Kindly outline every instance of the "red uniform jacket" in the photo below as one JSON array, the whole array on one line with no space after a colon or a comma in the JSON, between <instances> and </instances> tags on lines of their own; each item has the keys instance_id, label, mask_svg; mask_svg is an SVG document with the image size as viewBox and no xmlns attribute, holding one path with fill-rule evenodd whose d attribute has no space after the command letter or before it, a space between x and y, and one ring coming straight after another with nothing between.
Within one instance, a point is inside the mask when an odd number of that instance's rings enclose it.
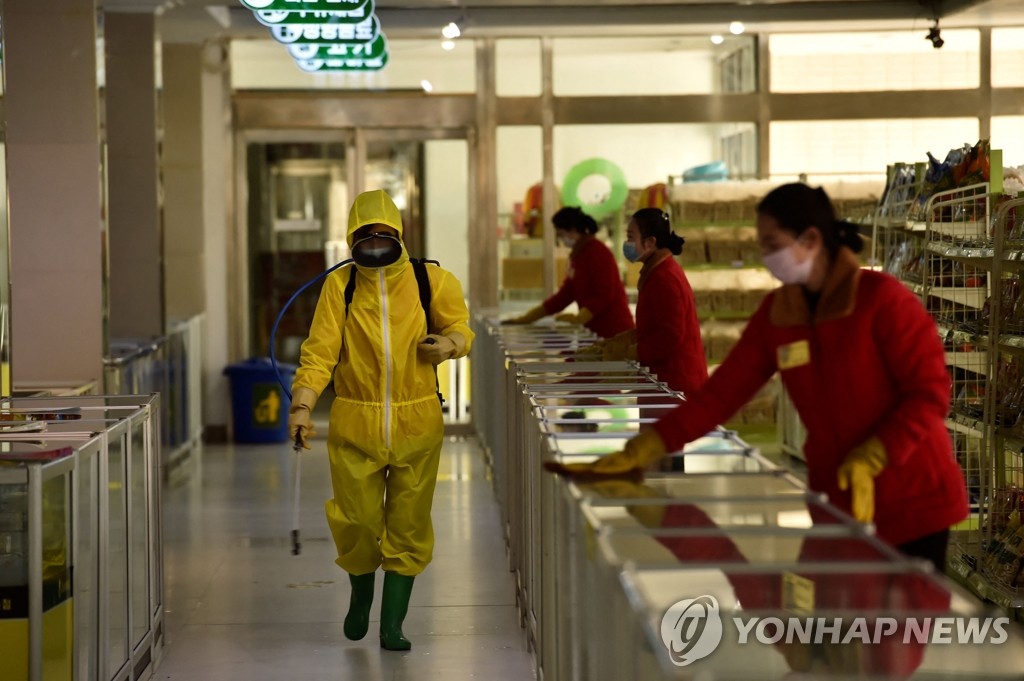
<instances>
[{"instance_id":1,"label":"red uniform jacket","mask_svg":"<svg viewBox=\"0 0 1024 681\"><path fill-rule=\"evenodd\" d=\"M637 334L637 360L646 366L671 388L689 395L697 391L708 379L707 366L693 291L682 269L673 257L669 256L656 263L642 279L636 310Z\"/></svg>"},{"instance_id":2,"label":"red uniform jacket","mask_svg":"<svg viewBox=\"0 0 1024 681\"><path fill-rule=\"evenodd\" d=\"M580 308L587 308L594 316L585 326L603 338L609 338L623 332L633 329L634 325L620 273L612 253L600 240L592 237L585 239L571 254L566 278L560 289L542 304L549 315L559 312L575 301Z\"/></svg>"},{"instance_id":3,"label":"red uniform jacket","mask_svg":"<svg viewBox=\"0 0 1024 681\"><path fill-rule=\"evenodd\" d=\"M880 537L897 545L946 529L967 516L966 488L944 423L950 404L951 381L945 366L944 351L933 322L917 298L896 279L885 274L860 270L856 256L844 247L833 264L813 318L800 286L785 286L768 295L747 326L737 346L700 391L653 426L672 452L729 418L778 370L807 431L806 455L810 488L827 494L833 504L850 512L850 494L837 489L837 469L850 450L875 435L885 446L890 463L875 481L875 521Z\"/></svg>"}]
</instances>

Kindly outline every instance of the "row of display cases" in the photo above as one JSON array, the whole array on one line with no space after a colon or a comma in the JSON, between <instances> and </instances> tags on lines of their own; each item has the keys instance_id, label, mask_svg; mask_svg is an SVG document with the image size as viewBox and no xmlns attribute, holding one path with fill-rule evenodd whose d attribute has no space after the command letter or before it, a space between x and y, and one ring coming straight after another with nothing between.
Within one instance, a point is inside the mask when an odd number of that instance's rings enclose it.
<instances>
[{"instance_id":1,"label":"row of display cases","mask_svg":"<svg viewBox=\"0 0 1024 681\"><path fill-rule=\"evenodd\" d=\"M503 327L487 314L475 320L478 390L494 397L477 406L477 424L488 458L503 519L522 621L535 653L539 677L545 681L623 679L771 679L801 672L839 678L1017 678L1024 665L1024 641L1013 628L1002 641L919 640L905 635L926 618L984 622L994 614L923 562L907 560L784 470L780 470L734 434L719 428L669 457L663 469L640 478L573 481L543 471L544 462L585 462L621 449L630 436L683 401L644 368L632 362L591 362L577 351L594 340L587 333L554 326ZM767 626L807 625L816 634L829 622L846 637L857 622L892 621L893 633L883 640L852 644L829 639L777 637Z\"/></svg>"},{"instance_id":2,"label":"row of display cases","mask_svg":"<svg viewBox=\"0 0 1024 681\"><path fill-rule=\"evenodd\" d=\"M164 642L164 584L160 503L161 453L160 397L156 394L59 398L9 398L0 402L0 668L4 681L129 681L150 677Z\"/></svg>"}]
</instances>

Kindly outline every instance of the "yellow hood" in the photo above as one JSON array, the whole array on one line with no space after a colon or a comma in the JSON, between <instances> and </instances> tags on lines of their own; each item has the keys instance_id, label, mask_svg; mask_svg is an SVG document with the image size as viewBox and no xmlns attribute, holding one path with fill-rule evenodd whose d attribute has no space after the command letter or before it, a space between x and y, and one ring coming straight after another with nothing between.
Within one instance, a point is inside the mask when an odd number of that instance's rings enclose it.
<instances>
[{"instance_id":1,"label":"yellow hood","mask_svg":"<svg viewBox=\"0 0 1024 681\"><path fill-rule=\"evenodd\" d=\"M351 248L353 241L353 234L362 227L371 224L382 224L397 230L401 239L403 232L401 214L390 196L384 190L373 190L362 193L356 197L349 214L347 237L348 244Z\"/></svg>"}]
</instances>

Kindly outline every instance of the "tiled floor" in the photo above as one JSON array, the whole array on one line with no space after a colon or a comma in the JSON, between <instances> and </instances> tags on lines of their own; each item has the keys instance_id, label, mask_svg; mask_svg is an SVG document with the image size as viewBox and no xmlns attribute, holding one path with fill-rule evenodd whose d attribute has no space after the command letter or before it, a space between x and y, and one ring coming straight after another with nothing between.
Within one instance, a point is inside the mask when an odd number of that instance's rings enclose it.
<instances>
[{"instance_id":1,"label":"tiled floor","mask_svg":"<svg viewBox=\"0 0 1024 681\"><path fill-rule=\"evenodd\" d=\"M206 447L201 462L183 484L164 490L167 625L167 645L154 679L244 681L472 679L523 681L536 677L515 608L513 580L509 572L497 508L479 448L474 440L447 440L445 445L433 511L436 540L434 563L417 579L404 631L414 645L407 654L380 650L376 635L382 579L379 572L370 634L361 642L346 641L341 630L350 592L347 577L334 563L335 553L323 515L323 501L331 494L325 441L321 439L302 462L301 526L303 554L291 556L289 535L292 503L292 456L288 445Z\"/></svg>"}]
</instances>

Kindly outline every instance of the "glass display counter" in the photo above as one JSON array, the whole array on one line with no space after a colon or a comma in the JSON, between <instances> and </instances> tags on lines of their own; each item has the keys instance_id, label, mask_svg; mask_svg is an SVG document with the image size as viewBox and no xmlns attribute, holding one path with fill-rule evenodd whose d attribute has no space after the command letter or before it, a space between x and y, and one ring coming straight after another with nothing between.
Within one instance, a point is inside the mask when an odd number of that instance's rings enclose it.
<instances>
[{"instance_id":1,"label":"glass display counter","mask_svg":"<svg viewBox=\"0 0 1024 681\"><path fill-rule=\"evenodd\" d=\"M612 553L611 560L625 561L613 593L616 611L626 618L605 617L600 622L611 625L596 634L595 678L746 680L822 678L843 680L940 679L1019 679L1024 663L1024 644L1018 627L999 612L989 611L945 580L911 562L806 564L789 567L769 566L730 567L646 565L632 560L632 555ZM689 657L671 648L686 635L678 629L678 614L694 603L708 606L704 620L712 626L706 638L697 639Z\"/></svg>"},{"instance_id":2,"label":"glass display counter","mask_svg":"<svg viewBox=\"0 0 1024 681\"><path fill-rule=\"evenodd\" d=\"M29 629L46 628L40 659L34 647L27 648L27 681L69 678L102 681L146 678L163 644L163 572L160 500L159 400L154 396L136 396L64 398L30 398L6 400L0 409L0 459L6 469L35 467L34 458L55 450L68 453L60 462L67 467L70 502L65 504L65 515L71 531L68 554L74 579L69 588L69 601L75 602L67 632L70 670L65 678L62 663L57 664L51 634L53 615L44 612L37 626L29 615ZM2 426L11 423L43 428L35 433ZM50 533L50 516L44 516L43 534Z\"/></svg>"}]
</instances>

